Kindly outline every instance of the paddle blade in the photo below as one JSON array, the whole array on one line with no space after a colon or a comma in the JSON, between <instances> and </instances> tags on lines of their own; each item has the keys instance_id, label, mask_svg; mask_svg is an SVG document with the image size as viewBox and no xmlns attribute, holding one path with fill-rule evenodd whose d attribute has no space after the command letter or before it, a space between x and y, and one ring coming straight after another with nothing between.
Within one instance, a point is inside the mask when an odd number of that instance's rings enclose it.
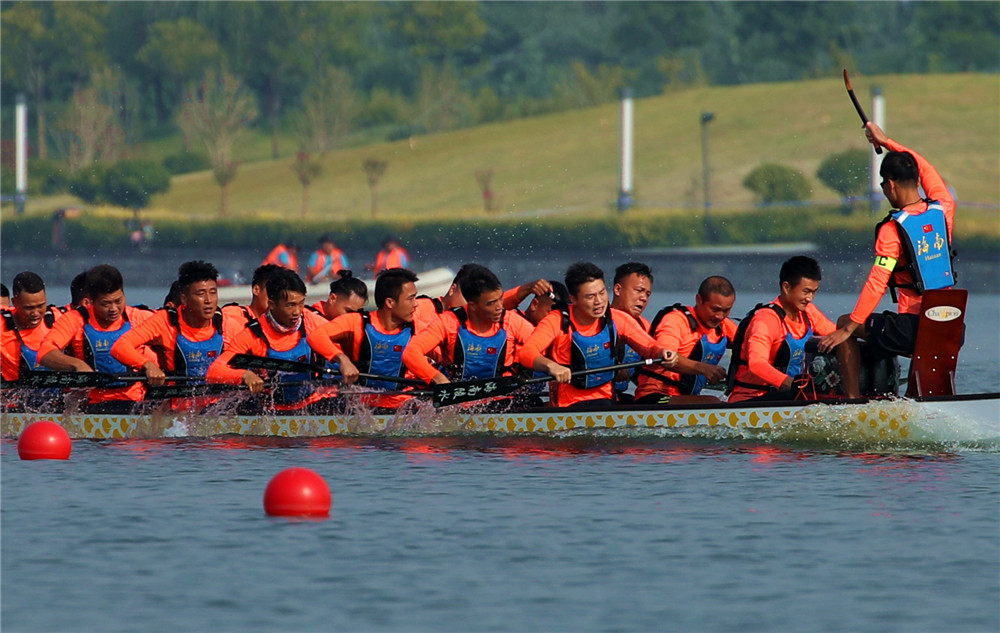
<instances>
[{"instance_id":1,"label":"paddle blade","mask_svg":"<svg viewBox=\"0 0 1000 633\"><path fill-rule=\"evenodd\" d=\"M431 386L433 394L433 406L438 407L445 406L509 394L517 389L523 384L522 380L515 377L501 377L495 378L461 382L455 383L435 384Z\"/></svg>"},{"instance_id":2,"label":"paddle blade","mask_svg":"<svg viewBox=\"0 0 1000 633\"><path fill-rule=\"evenodd\" d=\"M80 388L106 386L110 383L121 382L131 382L144 379L144 376L119 376L97 372L42 372L28 372L20 377L17 386L31 388Z\"/></svg>"}]
</instances>

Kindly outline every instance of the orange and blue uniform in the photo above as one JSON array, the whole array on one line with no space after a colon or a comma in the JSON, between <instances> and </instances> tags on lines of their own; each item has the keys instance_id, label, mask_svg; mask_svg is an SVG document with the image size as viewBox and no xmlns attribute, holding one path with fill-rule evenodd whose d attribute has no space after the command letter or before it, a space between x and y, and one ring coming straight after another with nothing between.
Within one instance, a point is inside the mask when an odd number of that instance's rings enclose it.
<instances>
[{"instance_id":1,"label":"orange and blue uniform","mask_svg":"<svg viewBox=\"0 0 1000 633\"><path fill-rule=\"evenodd\" d=\"M308 261L307 268L306 281L311 284L314 281L325 277L334 278L341 270L349 267L348 259L341 249L335 248L329 253L320 249L312 253Z\"/></svg>"},{"instance_id":2,"label":"orange and blue uniform","mask_svg":"<svg viewBox=\"0 0 1000 633\"><path fill-rule=\"evenodd\" d=\"M403 248L398 246L390 250L384 249L377 254L374 272L376 275L383 270L394 268L409 268L411 260L408 252Z\"/></svg>"},{"instance_id":3,"label":"orange and blue uniform","mask_svg":"<svg viewBox=\"0 0 1000 633\"><path fill-rule=\"evenodd\" d=\"M288 248L285 244L281 243L276 246L272 249L261 263L261 265L277 265L291 270L298 273L298 263L297 254Z\"/></svg>"},{"instance_id":4,"label":"orange and blue uniform","mask_svg":"<svg viewBox=\"0 0 1000 633\"><path fill-rule=\"evenodd\" d=\"M38 365L38 352L42 342L56 321L62 316L62 311L50 305L43 318L36 327L26 330L19 330L15 320L16 308L4 309L0 314L0 364L0 373L5 381L17 381L21 371L36 371L44 368Z\"/></svg>"}]
</instances>

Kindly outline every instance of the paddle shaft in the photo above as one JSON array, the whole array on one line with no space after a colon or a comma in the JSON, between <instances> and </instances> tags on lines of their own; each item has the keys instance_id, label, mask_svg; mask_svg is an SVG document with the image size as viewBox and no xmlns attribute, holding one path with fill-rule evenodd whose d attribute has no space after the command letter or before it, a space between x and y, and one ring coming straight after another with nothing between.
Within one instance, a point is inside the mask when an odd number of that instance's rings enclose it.
<instances>
[{"instance_id":1,"label":"paddle shaft","mask_svg":"<svg viewBox=\"0 0 1000 633\"><path fill-rule=\"evenodd\" d=\"M229 361L229 366L238 369L263 369L295 373L316 373L339 376L343 374L339 371L310 363L265 357L261 357L248 354L237 354ZM359 377L374 380L412 385L425 385L422 380L365 373L359 373Z\"/></svg>"},{"instance_id":2,"label":"paddle shaft","mask_svg":"<svg viewBox=\"0 0 1000 633\"><path fill-rule=\"evenodd\" d=\"M145 381L147 377L142 374L132 374L120 375L101 372L77 372L44 371L40 372L27 372L17 383L5 385L10 387L31 388L82 388L99 387L114 383L124 382L129 383ZM178 376L167 376L164 380L182 382L201 379L200 377Z\"/></svg>"},{"instance_id":3,"label":"paddle shaft","mask_svg":"<svg viewBox=\"0 0 1000 633\"><path fill-rule=\"evenodd\" d=\"M869 120L862 106L856 96L851 85L847 69L845 68L843 71L844 80L847 91L853 103L856 110L862 121L864 126L868 126ZM882 154L882 148L875 144L875 150L877 154Z\"/></svg>"}]
</instances>

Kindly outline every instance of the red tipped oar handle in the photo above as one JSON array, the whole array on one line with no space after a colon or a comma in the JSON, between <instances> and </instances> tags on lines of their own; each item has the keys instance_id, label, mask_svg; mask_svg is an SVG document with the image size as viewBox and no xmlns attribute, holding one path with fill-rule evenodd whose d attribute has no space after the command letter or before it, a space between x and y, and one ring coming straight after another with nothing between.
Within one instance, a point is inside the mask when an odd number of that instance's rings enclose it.
<instances>
[{"instance_id":1,"label":"red tipped oar handle","mask_svg":"<svg viewBox=\"0 0 1000 633\"><path fill-rule=\"evenodd\" d=\"M860 118L865 126L870 122L862 106L856 96L851 85L849 77L848 71L845 67L843 71L844 82L848 93ZM875 145L875 150L877 154L882 154L882 147Z\"/></svg>"}]
</instances>

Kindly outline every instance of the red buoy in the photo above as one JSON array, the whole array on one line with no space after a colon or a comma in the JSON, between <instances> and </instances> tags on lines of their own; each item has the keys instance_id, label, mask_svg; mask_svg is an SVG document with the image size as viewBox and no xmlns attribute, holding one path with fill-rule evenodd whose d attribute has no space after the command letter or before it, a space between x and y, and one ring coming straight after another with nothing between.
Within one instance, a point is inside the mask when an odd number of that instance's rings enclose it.
<instances>
[{"instance_id":1,"label":"red buoy","mask_svg":"<svg viewBox=\"0 0 1000 633\"><path fill-rule=\"evenodd\" d=\"M282 471L273 477L265 489L263 503L266 514L273 516L284 516L325 517L329 516L332 499L328 485L320 475L310 469L293 466Z\"/></svg>"},{"instance_id":2,"label":"red buoy","mask_svg":"<svg viewBox=\"0 0 1000 633\"><path fill-rule=\"evenodd\" d=\"M72 448L72 442L66 430L60 425L52 421L42 420L30 424L24 428L18 439L17 448L19 457L23 460L49 459L56 460L69 460Z\"/></svg>"}]
</instances>

